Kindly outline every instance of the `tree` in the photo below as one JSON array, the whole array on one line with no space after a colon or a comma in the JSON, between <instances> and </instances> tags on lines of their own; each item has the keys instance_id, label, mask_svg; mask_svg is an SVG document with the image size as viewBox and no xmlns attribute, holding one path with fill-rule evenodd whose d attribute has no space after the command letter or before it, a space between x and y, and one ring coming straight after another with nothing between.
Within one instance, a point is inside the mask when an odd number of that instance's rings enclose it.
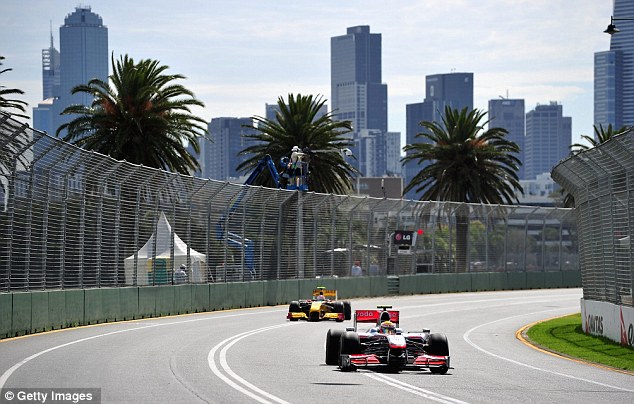
<instances>
[{"instance_id":1,"label":"tree","mask_svg":"<svg viewBox=\"0 0 634 404\"><path fill-rule=\"evenodd\" d=\"M268 154L276 161L280 161L284 156L288 156L295 145L302 149L307 148L312 151L309 169L310 187L312 191L324 193L347 194L352 188L352 177L360 173L345 160L342 150L351 145L351 140L343 135L352 131L351 121L335 121L331 112L319 116L320 109L325 105L326 100L319 96L315 98L311 95L306 96L289 94L287 103L280 95L277 102L279 110L274 121L258 116L251 117L256 125L246 125L257 132L243 136L255 142L238 154L252 156L238 165L237 170L247 173L253 171L260 160ZM257 185L276 187L267 172L256 180Z\"/></svg>"},{"instance_id":2,"label":"tree","mask_svg":"<svg viewBox=\"0 0 634 404\"><path fill-rule=\"evenodd\" d=\"M16 109L22 112L26 112L26 106L28 106L27 102L21 100L17 100L4 97L24 94L23 90L17 89L7 88L0 84L0 109L1 111L9 113L8 109ZM28 119L30 117L23 114L15 113L12 115L19 117ZM0 70L0 74L8 72L13 70L11 68L8 68ZM0 66L2 65L2 61L6 58L0 55Z\"/></svg>"},{"instance_id":3,"label":"tree","mask_svg":"<svg viewBox=\"0 0 634 404\"><path fill-rule=\"evenodd\" d=\"M109 77L112 86L99 79L90 80L88 84L74 87L72 93L88 93L94 97L91 106L73 105L66 108L62 113L80 115L57 130L57 136L67 129L65 140L85 149L108 155L116 159L151 167L187 174L200 168L196 158L187 149L188 142L196 154L200 152L198 137L206 135L206 121L191 114L190 106L204 107L203 103L195 98L192 92L174 81L186 78L179 74L164 74L169 66L159 65L158 61L147 59L136 62L126 55L116 61L112 58L113 73Z\"/></svg>"},{"instance_id":4,"label":"tree","mask_svg":"<svg viewBox=\"0 0 634 404\"><path fill-rule=\"evenodd\" d=\"M422 192L421 200L445 201L469 203L512 204L518 201L515 191L523 192L517 173L521 161L516 156L519 151L519 145L505 138L508 132L502 128L492 127L484 132L483 128L489 121L482 122L486 113L475 109L469 112L466 107L460 111L446 106L442 123L424 121L419 124L427 131L415 135L426 141L405 145L404 150L408 152L401 162L415 161L419 164L428 163L411 181L405 188L404 193L413 189L417 192ZM456 213L456 228L457 264L460 271L466 270L466 254L468 231L468 212L458 209Z\"/></svg>"},{"instance_id":5,"label":"tree","mask_svg":"<svg viewBox=\"0 0 634 404\"><path fill-rule=\"evenodd\" d=\"M607 141L612 137L627 131L629 127L624 126L616 132L613 128L611 123L606 129L601 125L593 125L594 130L596 139L587 135L581 135L581 138L587 141L590 144L588 145L576 143L570 146L572 152L575 154L580 152L597 146Z\"/></svg>"},{"instance_id":6,"label":"tree","mask_svg":"<svg viewBox=\"0 0 634 404\"><path fill-rule=\"evenodd\" d=\"M584 144L576 143L570 146L572 154L576 154L597 146L607 141L614 136L626 132L628 127L624 126L616 132L610 123L606 129L601 125L593 125L596 139L587 135L581 135L581 138L585 140L589 143L588 145ZM574 196L568 192L564 188L560 188L553 197L557 201L564 207L571 208L575 206Z\"/></svg>"}]
</instances>

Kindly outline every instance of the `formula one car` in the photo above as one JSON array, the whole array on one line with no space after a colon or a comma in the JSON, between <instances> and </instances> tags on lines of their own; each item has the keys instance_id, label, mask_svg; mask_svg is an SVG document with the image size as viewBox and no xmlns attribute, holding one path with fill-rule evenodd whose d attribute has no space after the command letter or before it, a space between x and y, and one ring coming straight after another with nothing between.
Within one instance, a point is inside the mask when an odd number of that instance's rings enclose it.
<instances>
[{"instance_id":1,"label":"formula one car","mask_svg":"<svg viewBox=\"0 0 634 404\"><path fill-rule=\"evenodd\" d=\"M429 369L432 374L445 374L450 368L450 358L447 338L444 334L432 333L427 328L421 331L403 332L399 327L399 311L391 310L392 306L377 306L378 310L356 310L354 314L354 327L350 327L345 330L328 330L326 341L326 365L337 365L343 371L352 371L362 367L382 367L389 371L396 372L406 369ZM368 321L376 324L365 332L357 332L357 323L369 323Z\"/></svg>"},{"instance_id":2,"label":"formula one car","mask_svg":"<svg viewBox=\"0 0 634 404\"><path fill-rule=\"evenodd\" d=\"M313 321L327 320L330 319L340 322L351 319L351 306L349 301L337 301L337 290L328 290L323 287L314 288L312 299L292 301L289 306L289 311L287 317L290 321L295 321L302 319Z\"/></svg>"}]
</instances>

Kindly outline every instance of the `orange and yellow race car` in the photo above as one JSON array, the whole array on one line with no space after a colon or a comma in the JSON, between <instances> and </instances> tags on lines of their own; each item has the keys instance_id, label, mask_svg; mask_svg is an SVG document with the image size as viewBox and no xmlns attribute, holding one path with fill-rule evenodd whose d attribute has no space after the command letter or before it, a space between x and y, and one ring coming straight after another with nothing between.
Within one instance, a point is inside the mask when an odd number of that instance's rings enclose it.
<instances>
[{"instance_id":1,"label":"orange and yellow race car","mask_svg":"<svg viewBox=\"0 0 634 404\"><path fill-rule=\"evenodd\" d=\"M312 298L306 300L292 301L289 306L289 311L287 317L290 321L296 321L300 319L311 321L330 320L334 320L339 322L351 319L351 306L349 301L337 301L337 290L329 290L324 287L317 287L313 292Z\"/></svg>"}]
</instances>

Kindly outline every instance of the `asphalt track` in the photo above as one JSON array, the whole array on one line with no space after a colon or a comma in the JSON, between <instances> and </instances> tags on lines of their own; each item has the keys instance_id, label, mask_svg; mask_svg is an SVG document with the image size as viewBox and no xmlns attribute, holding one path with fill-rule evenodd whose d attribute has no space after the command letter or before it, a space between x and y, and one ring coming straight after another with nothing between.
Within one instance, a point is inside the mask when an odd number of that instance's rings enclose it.
<instances>
[{"instance_id":1,"label":"asphalt track","mask_svg":"<svg viewBox=\"0 0 634 404\"><path fill-rule=\"evenodd\" d=\"M285 321L287 306L227 311L91 326L0 341L0 388L101 388L102 402L123 403L329 403L370 402L511 403L540 402L575 403L634 402L634 376L553 356L529 347L516 338L516 331L526 324L579 311L580 289L558 289L428 295L352 300L352 309L375 308L377 304L390 304L401 311L401 326L404 330L426 328L446 334L449 341L452 369L445 375L433 375L426 371L405 371L398 374L379 373L367 370L345 373L325 364L324 344L327 330L351 325L351 321L311 323Z\"/></svg>"}]
</instances>

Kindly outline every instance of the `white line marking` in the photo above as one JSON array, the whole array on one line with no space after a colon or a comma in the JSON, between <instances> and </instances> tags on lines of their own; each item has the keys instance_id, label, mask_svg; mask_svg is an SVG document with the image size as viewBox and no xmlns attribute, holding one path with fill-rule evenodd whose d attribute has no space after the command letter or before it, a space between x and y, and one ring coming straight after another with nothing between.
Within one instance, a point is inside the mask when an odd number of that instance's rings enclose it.
<instances>
[{"instance_id":1,"label":"white line marking","mask_svg":"<svg viewBox=\"0 0 634 404\"><path fill-rule=\"evenodd\" d=\"M290 323L275 325L241 333L230 337L224 340L212 348L208 355L208 364L213 373L228 385L259 402L266 403L271 403L261 396L267 397L274 402L282 404L287 404L289 403L271 394L260 389L239 376L231 370L226 360L226 353L229 348L242 339L254 334L291 325ZM221 372L216 365L214 358L216 352L220 347L228 343L221 351L219 356L221 365L227 374L241 384L255 392L255 394L239 385Z\"/></svg>"},{"instance_id":2,"label":"white line marking","mask_svg":"<svg viewBox=\"0 0 634 404\"><path fill-rule=\"evenodd\" d=\"M446 396L408 384L393 378L384 375L372 373L364 373L364 375L368 377L400 389L427 399L443 403L454 404L466 404L468 403L448 396Z\"/></svg>"},{"instance_id":3,"label":"white line marking","mask_svg":"<svg viewBox=\"0 0 634 404\"><path fill-rule=\"evenodd\" d=\"M47 349L36 353L15 364L0 376L0 389L2 389L11 375L22 366L28 362L40 356L61 348L98 338L127 332L141 330L155 327L179 324L193 322L213 320L224 318L251 315L261 315L262 311L255 313L241 313L231 314L201 318L184 320L165 323L154 324L106 333L80 339L72 341L56 346ZM281 310L266 311L265 313L277 312ZM111 323L113 325L126 324L124 323Z\"/></svg>"},{"instance_id":4,"label":"white line marking","mask_svg":"<svg viewBox=\"0 0 634 404\"><path fill-rule=\"evenodd\" d=\"M512 316L485 323L472 328L463 335L463 339L471 346L484 353L493 357L535 370L576 380L590 383L618 390L629 392L634 392L634 390L611 385L587 379L542 368L517 361L488 351L472 342L469 337L470 334L477 329L485 326L515 318L521 317L534 314L546 313L556 311L560 311L564 308L559 308L557 309L547 310Z\"/></svg>"}]
</instances>

